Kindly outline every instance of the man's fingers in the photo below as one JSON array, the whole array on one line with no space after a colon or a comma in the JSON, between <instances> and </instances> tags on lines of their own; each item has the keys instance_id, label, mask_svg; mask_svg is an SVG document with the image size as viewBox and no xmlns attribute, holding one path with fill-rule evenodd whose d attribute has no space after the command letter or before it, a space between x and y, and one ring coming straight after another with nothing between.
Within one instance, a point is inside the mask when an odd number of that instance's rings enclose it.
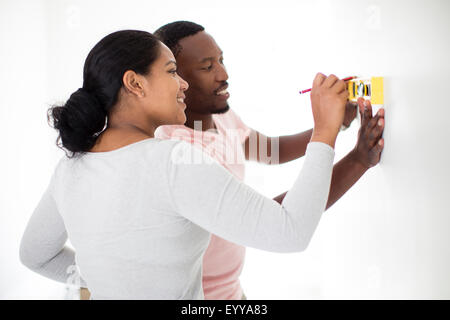
<instances>
[{"instance_id":1,"label":"man's fingers","mask_svg":"<svg viewBox=\"0 0 450 320\"><path fill-rule=\"evenodd\" d=\"M376 117L376 121L370 124L369 125L370 129L371 128L375 127L375 125L379 125L380 121L383 123L381 124L384 128L384 109L380 109L376 114L374 117L375 119ZM380 120L381 118L382 120Z\"/></svg>"},{"instance_id":2,"label":"man's fingers","mask_svg":"<svg viewBox=\"0 0 450 320\"><path fill-rule=\"evenodd\" d=\"M382 112L378 111L375 116L371 119L368 125L368 129L373 129L371 128L375 127L379 122L381 118L383 123L382 125L384 125L384 112Z\"/></svg>"},{"instance_id":3,"label":"man's fingers","mask_svg":"<svg viewBox=\"0 0 450 320\"><path fill-rule=\"evenodd\" d=\"M356 111L358 107L358 103L354 101L350 101L349 99L346 104L348 108L350 108L355 111Z\"/></svg>"},{"instance_id":4,"label":"man's fingers","mask_svg":"<svg viewBox=\"0 0 450 320\"><path fill-rule=\"evenodd\" d=\"M357 116L358 108L358 104L356 102L352 101L347 101L346 104L346 114L348 113L351 117L353 119Z\"/></svg>"},{"instance_id":5,"label":"man's fingers","mask_svg":"<svg viewBox=\"0 0 450 320\"><path fill-rule=\"evenodd\" d=\"M370 130L368 134L369 140L369 146L372 147L379 141L384 129L384 123L385 125L384 118L377 116L372 119L377 119L373 128L369 129Z\"/></svg>"},{"instance_id":6,"label":"man's fingers","mask_svg":"<svg viewBox=\"0 0 450 320\"><path fill-rule=\"evenodd\" d=\"M361 127L365 128L366 130L369 123L369 122L372 118L372 109L370 104L371 103L367 104L367 100L363 100L363 110L361 120Z\"/></svg>"},{"instance_id":7,"label":"man's fingers","mask_svg":"<svg viewBox=\"0 0 450 320\"><path fill-rule=\"evenodd\" d=\"M357 104L353 101L348 101L347 99L346 106L343 124L345 127L349 127L355 118L356 118L358 110L357 109Z\"/></svg>"},{"instance_id":8,"label":"man's fingers","mask_svg":"<svg viewBox=\"0 0 450 320\"><path fill-rule=\"evenodd\" d=\"M359 111L361 118L361 122L363 118L364 108L364 99L360 97L360 98L357 99L357 102Z\"/></svg>"},{"instance_id":9,"label":"man's fingers","mask_svg":"<svg viewBox=\"0 0 450 320\"><path fill-rule=\"evenodd\" d=\"M379 115L374 115L376 116L373 116L370 120L367 125L367 129L369 130L373 129L376 125L379 119Z\"/></svg>"},{"instance_id":10,"label":"man's fingers","mask_svg":"<svg viewBox=\"0 0 450 320\"><path fill-rule=\"evenodd\" d=\"M377 163L380 161L381 154L383 150L384 146L384 139L382 138L380 138L375 145L371 150L371 153L374 153L376 155Z\"/></svg>"},{"instance_id":11,"label":"man's fingers","mask_svg":"<svg viewBox=\"0 0 450 320\"><path fill-rule=\"evenodd\" d=\"M333 74L332 74L328 76L323 83L324 86L328 88L330 88L339 80L338 77Z\"/></svg>"},{"instance_id":12,"label":"man's fingers","mask_svg":"<svg viewBox=\"0 0 450 320\"><path fill-rule=\"evenodd\" d=\"M314 79L313 83L313 87L322 85L322 84L326 78L326 76L325 75L321 73L317 73Z\"/></svg>"}]
</instances>

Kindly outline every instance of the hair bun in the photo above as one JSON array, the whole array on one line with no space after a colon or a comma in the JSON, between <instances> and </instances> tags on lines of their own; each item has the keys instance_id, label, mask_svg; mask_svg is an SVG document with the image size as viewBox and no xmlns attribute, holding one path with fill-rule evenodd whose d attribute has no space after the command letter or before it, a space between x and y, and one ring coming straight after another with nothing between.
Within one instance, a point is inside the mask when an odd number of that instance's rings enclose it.
<instances>
[{"instance_id":1,"label":"hair bun","mask_svg":"<svg viewBox=\"0 0 450 320\"><path fill-rule=\"evenodd\" d=\"M80 88L72 94L64 106L59 106L51 108L49 113L53 119L53 127L60 131L60 137L65 148L74 153L79 152L85 152L90 150L95 143L97 134L102 131L105 125L107 113L94 95L83 88Z\"/></svg>"}]
</instances>

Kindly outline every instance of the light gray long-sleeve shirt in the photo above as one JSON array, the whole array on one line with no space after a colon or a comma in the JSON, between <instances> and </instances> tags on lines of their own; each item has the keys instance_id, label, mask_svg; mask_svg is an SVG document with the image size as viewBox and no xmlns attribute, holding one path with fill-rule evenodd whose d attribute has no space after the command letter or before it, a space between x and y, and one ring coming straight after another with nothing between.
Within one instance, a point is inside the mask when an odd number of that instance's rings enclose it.
<instances>
[{"instance_id":1,"label":"light gray long-sleeve shirt","mask_svg":"<svg viewBox=\"0 0 450 320\"><path fill-rule=\"evenodd\" d=\"M47 189L31 217L22 239L20 253L21 261L29 268L49 278L63 282L67 281L67 267L76 264L80 268L84 286L88 286L94 299L203 299L202 282L202 256L208 245L211 233L241 245L276 252L299 252L306 248L326 207L332 174L334 150L326 144L317 142L309 143L302 171L281 204L263 196L235 178L217 162L199 150L184 142L153 139L146 139L113 151L87 154L71 159L64 157L57 166ZM65 245L68 236L77 254Z\"/></svg>"}]
</instances>

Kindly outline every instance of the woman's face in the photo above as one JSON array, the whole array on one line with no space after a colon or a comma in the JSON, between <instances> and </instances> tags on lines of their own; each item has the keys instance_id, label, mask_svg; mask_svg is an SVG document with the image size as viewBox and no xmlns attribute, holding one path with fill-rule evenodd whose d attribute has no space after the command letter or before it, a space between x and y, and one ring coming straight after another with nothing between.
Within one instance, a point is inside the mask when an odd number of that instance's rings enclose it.
<instances>
[{"instance_id":1,"label":"woman's face","mask_svg":"<svg viewBox=\"0 0 450 320\"><path fill-rule=\"evenodd\" d=\"M186 121L186 116L184 111L186 108L184 101L185 97L184 93L189 87L188 83L177 74L177 67L175 59L171 51L161 42L160 55L150 68L149 74L145 76L144 89L145 94L144 101L145 108L151 117L158 126L163 125L184 124Z\"/></svg>"}]
</instances>

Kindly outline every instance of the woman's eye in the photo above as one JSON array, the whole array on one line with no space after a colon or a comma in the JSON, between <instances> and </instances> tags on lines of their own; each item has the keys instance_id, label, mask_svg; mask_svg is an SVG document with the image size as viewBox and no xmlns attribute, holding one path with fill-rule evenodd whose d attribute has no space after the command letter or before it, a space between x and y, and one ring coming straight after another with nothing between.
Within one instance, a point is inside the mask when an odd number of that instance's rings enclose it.
<instances>
[{"instance_id":1,"label":"woman's eye","mask_svg":"<svg viewBox=\"0 0 450 320\"><path fill-rule=\"evenodd\" d=\"M177 72L177 71L175 68L174 70L170 70L169 73L171 73L175 75Z\"/></svg>"}]
</instances>

